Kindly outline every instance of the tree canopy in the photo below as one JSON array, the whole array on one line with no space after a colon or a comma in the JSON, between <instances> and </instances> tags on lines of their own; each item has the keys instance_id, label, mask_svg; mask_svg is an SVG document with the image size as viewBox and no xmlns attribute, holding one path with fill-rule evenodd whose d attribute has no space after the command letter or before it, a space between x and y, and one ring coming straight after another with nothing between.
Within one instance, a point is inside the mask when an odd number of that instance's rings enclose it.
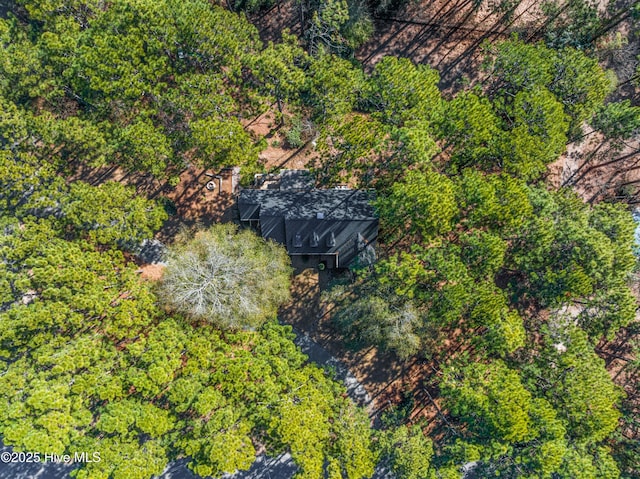
<instances>
[{"instance_id":1,"label":"tree canopy","mask_svg":"<svg viewBox=\"0 0 640 479\"><path fill-rule=\"evenodd\" d=\"M291 329L275 323L275 306L287 296L289 270L286 255L272 243L265 243L250 232L237 233L229 224L201 234L175 255L207 253L210 265L214 253L222 251L224 261L234 260L232 274L242 275L244 282L226 285L226 294L240 292L246 304L260 305L261 311L235 309L244 305L225 303L232 308L208 317L205 310L193 320L184 315L165 312L153 284L142 280L117 246L120 240L134 241L148 232L131 230L127 211L116 207L118 187L105 199L105 188L73 182L70 194L80 188L83 201L51 215L13 214L14 209L0 208L0 362L3 366L0 381L0 431L4 443L19 450L61 454L76 451L99 452L101 461L88 463L74 473L76 477L148 478L161 473L169 461L186 456L192 470L201 476L218 475L250 468L259 447L272 455L289 451L299 467L299 477L322 478L326 467L353 479L371 476L375 462L368 416L347 399L343 388L324 371L312 365L293 343ZM215 323L223 319L225 326L250 325L254 331L222 331ZM218 268L208 279L225 279ZM122 225L116 222L115 210L124 216ZM38 194L55 196L57 191L42 190ZM193 267L202 265L198 257Z\"/></svg>"},{"instance_id":2,"label":"tree canopy","mask_svg":"<svg viewBox=\"0 0 640 479\"><path fill-rule=\"evenodd\" d=\"M264 15L272 0L240 0L222 5L204 0L21 0L7 4L0 19L0 432L5 443L24 450L55 452L94 449L104 459L77 471L77 477L145 478L160 473L168 461L186 456L194 473L213 476L249 467L258 451L291 453L303 478L368 478L377 462L401 478L459 478L472 462L477 477L617 478L635 469L618 421L635 421L631 401L614 385L595 349L635 325L637 301L628 284L637 267L632 218L620 203L585 202L568 188L551 186L549 166L564 153L570 141L603 136L613 152L637 139L640 115L633 101L607 101L616 81L592 54L600 38L639 9L625 1L599 12L594 2L542 2L543 23L534 35L485 44L481 76L448 86L434 67L393 56L377 57L365 70L353 53L373 33L373 13L389 12L395 2L300 1L291 6L299 17L299 37L288 31L265 45L243 11ZM359 270L325 294L335 327L352 346L374 346L403 360L433 360L434 374L424 389L446 430L431 441L429 427L409 415L372 433L367 415L345 398L344 390L323 371L311 365L293 344L291 330L275 322L277 307L288 297L289 265L284 249L229 225L218 225L171 249L162 285L140 281L129 253L153 236L167 216L159 205L117 181L95 185L70 179L80 167L112 166L177 183L182 169L241 166L245 180L265 168L260 153L283 126L288 146L307 151L318 184L374 188L380 223L378 263ZM276 118L265 137L252 132L251 120L266 113ZM512 19L518 4L508 1L487 5ZM473 1L474 16L484 3Z\"/></svg>"},{"instance_id":3,"label":"tree canopy","mask_svg":"<svg viewBox=\"0 0 640 479\"><path fill-rule=\"evenodd\" d=\"M168 265L162 277L161 297L165 304L176 310L193 318L211 322L223 328L255 328L266 320L275 316L277 309L289 296L289 259L284 248L271 241L265 241L250 230L238 231L230 224L215 226L206 231L200 231L186 244L172 246L167 259Z\"/></svg>"}]
</instances>

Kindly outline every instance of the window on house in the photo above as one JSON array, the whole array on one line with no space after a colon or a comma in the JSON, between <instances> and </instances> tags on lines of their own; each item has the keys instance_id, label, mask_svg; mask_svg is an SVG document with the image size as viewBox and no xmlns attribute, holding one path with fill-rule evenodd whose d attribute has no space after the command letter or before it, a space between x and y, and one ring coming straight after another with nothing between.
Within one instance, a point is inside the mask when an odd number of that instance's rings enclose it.
<instances>
[{"instance_id":1,"label":"window on house","mask_svg":"<svg viewBox=\"0 0 640 479\"><path fill-rule=\"evenodd\" d=\"M336 245L336 241L335 236L333 232L331 232L327 238L326 242L328 247L333 247Z\"/></svg>"}]
</instances>

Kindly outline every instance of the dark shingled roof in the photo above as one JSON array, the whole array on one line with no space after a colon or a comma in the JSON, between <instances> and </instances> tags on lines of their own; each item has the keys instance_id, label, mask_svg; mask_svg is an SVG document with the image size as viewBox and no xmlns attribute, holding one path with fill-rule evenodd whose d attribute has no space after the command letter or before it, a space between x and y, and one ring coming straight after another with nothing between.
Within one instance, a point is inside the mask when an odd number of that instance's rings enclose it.
<instances>
[{"instance_id":1,"label":"dark shingled roof","mask_svg":"<svg viewBox=\"0 0 640 479\"><path fill-rule=\"evenodd\" d=\"M289 254L293 256L312 256L325 259L333 267L346 267L369 245L374 244L377 238L378 224L374 209L370 203L374 198L373 192L354 190L322 190L294 191L246 189L241 191L238 200L241 221L257 221L262 236L285 245Z\"/></svg>"},{"instance_id":2,"label":"dark shingled roof","mask_svg":"<svg viewBox=\"0 0 640 479\"><path fill-rule=\"evenodd\" d=\"M308 254L329 254L340 253L342 261L350 261L358 251L358 234L360 234L363 241L367 243L375 241L377 237L377 219L364 220L285 220L285 244L289 253Z\"/></svg>"},{"instance_id":3,"label":"dark shingled roof","mask_svg":"<svg viewBox=\"0 0 640 479\"><path fill-rule=\"evenodd\" d=\"M318 212L327 220L367 220L376 218L374 209L369 203L374 197L372 192L356 190L313 190L300 192L290 191L244 189L240 193L238 201L241 213L241 220L258 219L263 216L282 217L287 220L305 220L318 219Z\"/></svg>"},{"instance_id":4,"label":"dark shingled roof","mask_svg":"<svg viewBox=\"0 0 640 479\"><path fill-rule=\"evenodd\" d=\"M285 169L280 171L280 190L311 190L314 186L314 182L313 178L308 170L299 170Z\"/></svg>"}]
</instances>

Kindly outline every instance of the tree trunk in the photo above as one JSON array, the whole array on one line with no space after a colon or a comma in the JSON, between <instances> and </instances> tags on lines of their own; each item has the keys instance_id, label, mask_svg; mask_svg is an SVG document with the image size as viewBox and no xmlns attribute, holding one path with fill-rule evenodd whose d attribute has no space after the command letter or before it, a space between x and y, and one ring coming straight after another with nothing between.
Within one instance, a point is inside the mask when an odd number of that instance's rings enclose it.
<instances>
[{"instance_id":1,"label":"tree trunk","mask_svg":"<svg viewBox=\"0 0 640 479\"><path fill-rule=\"evenodd\" d=\"M594 165L589 168L583 173L582 177L575 181L577 181L585 175L590 172L601 168L610 165L633 158L635 156L640 152L640 150L635 150L631 152L620 157L605 162L600 164ZM622 170L620 172L629 171L627 170Z\"/></svg>"},{"instance_id":2,"label":"tree trunk","mask_svg":"<svg viewBox=\"0 0 640 479\"><path fill-rule=\"evenodd\" d=\"M567 10L570 5L570 1L568 1L551 17L546 19L542 25L537 29L531 35L527 37L526 42L530 42L533 40L545 29L563 13Z\"/></svg>"},{"instance_id":3,"label":"tree trunk","mask_svg":"<svg viewBox=\"0 0 640 479\"><path fill-rule=\"evenodd\" d=\"M570 176L569 178L562 183L563 187L571 185L575 185L578 181L582 179L589 170L582 174L577 178L575 178L577 174L581 172L591 161L595 156L600 149L607 143L605 142L601 142L596 149L589 153L585 160L581 164Z\"/></svg>"},{"instance_id":4,"label":"tree trunk","mask_svg":"<svg viewBox=\"0 0 640 479\"><path fill-rule=\"evenodd\" d=\"M610 31L621 23L627 19L631 17L631 10L626 8L622 8L614 15L608 19L606 23L602 25L590 39L588 43L592 43L599 38Z\"/></svg>"},{"instance_id":5,"label":"tree trunk","mask_svg":"<svg viewBox=\"0 0 640 479\"><path fill-rule=\"evenodd\" d=\"M601 186L598 191L591 196L587 201L587 203L592 204L602 194L612 187L613 180L618 177L622 174L635 170L640 169L640 166L638 166L640 159L638 159L632 166L623 170L619 170L613 173L603 186ZM608 162L610 164L616 161Z\"/></svg>"}]
</instances>

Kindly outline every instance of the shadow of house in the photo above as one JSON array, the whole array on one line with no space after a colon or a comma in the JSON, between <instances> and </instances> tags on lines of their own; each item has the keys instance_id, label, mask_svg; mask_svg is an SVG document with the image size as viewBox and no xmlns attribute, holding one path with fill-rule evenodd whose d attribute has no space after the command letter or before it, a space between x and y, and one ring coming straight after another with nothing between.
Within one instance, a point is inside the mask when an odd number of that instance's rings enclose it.
<instances>
[{"instance_id":1,"label":"shadow of house","mask_svg":"<svg viewBox=\"0 0 640 479\"><path fill-rule=\"evenodd\" d=\"M256 184L268 189L245 189L240 192L238 202L241 223L253 227L266 239L270 239L284 245L292 259L293 266L297 268L345 268L367 256L377 238L378 230L378 220L371 202L374 198L373 192L347 189L332 189L322 190L313 188L305 170L283 170L280 175L270 175L267 184L258 177Z\"/></svg>"}]
</instances>

